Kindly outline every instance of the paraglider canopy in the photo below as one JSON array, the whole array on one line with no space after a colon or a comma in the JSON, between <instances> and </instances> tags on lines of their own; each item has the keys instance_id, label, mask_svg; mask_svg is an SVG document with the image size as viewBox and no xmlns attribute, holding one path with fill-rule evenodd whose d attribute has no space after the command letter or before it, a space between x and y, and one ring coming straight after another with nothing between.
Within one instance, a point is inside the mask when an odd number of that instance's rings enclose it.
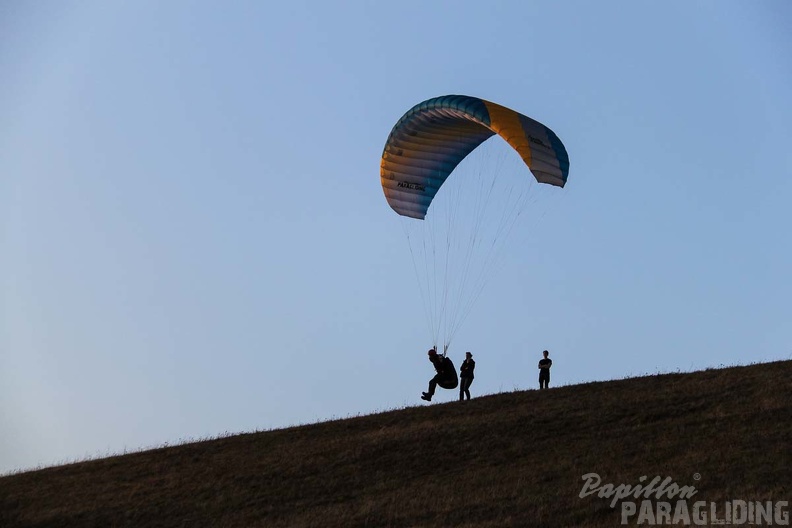
<instances>
[{"instance_id":1,"label":"paraglider canopy","mask_svg":"<svg viewBox=\"0 0 792 528\"><path fill-rule=\"evenodd\" d=\"M445 357L450 343L489 278L496 276L495 269L512 227L541 212L538 196L553 193L566 185L569 169L567 150L556 134L542 123L503 106L475 97L460 95L445 95L429 99L412 107L394 125L384 146L380 166L381 185L388 204L399 216L408 242L433 344L444 347L429 352L429 358ZM514 162L514 170L500 172L507 162L485 163L475 170L475 161L494 161L487 153L501 147L506 158Z\"/></svg>"},{"instance_id":2,"label":"paraglider canopy","mask_svg":"<svg viewBox=\"0 0 792 528\"><path fill-rule=\"evenodd\" d=\"M381 183L388 203L398 214L423 220L434 197L449 175L466 156L494 134L498 134L517 151L538 182L563 187L568 179L569 160L565 147L553 131L539 122L505 107L479 98L461 95L447 95L430 99L414 106L394 126L385 145L381 160Z\"/></svg>"}]
</instances>

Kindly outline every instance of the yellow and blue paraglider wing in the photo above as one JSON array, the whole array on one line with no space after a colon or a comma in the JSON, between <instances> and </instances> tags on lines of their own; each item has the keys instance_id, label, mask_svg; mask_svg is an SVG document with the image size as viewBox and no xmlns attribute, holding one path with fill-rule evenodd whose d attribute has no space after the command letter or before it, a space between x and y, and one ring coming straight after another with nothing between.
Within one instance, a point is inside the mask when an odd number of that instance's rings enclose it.
<instances>
[{"instance_id":1,"label":"yellow and blue paraglider wing","mask_svg":"<svg viewBox=\"0 0 792 528\"><path fill-rule=\"evenodd\" d=\"M532 119L507 108L478 98L459 95L448 95L427 100L413 107L394 126L387 140L381 160L381 183L388 203L398 214L423 220L435 195L457 165L471 152L495 133L515 148L538 182L563 187L566 182L569 169L569 160L565 147L553 131Z\"/></svg>"}]
</instances>

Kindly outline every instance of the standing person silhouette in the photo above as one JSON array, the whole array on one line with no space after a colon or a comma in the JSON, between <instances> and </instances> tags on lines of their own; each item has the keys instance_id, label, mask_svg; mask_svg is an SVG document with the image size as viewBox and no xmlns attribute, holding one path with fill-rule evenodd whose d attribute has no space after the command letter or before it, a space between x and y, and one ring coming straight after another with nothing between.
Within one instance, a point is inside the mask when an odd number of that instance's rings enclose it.
<instances>
[{"instance_id":1,"label":"standing person silhouette","mask_svg":"<svg viewBox=\"0 0 792 528\"><path fill-rule=\"evenodd\" d=\"M544 358L540 360L538 364L539 371L539 379L540 389L549 388L550 374L550 369L552 366L552 360L548 358L549 354L548 350L544 350L543 353Z\"/></svg>"},{"instance_id":2,"label":"standing person silhouette","mask_svg":"<svg viewBox=\"0 0 792 528\"><path fill-rule=\"evenodd\" d=\"M472 358L472 353L468 351L466 354L466 358L460 368L460 390L459 399L461 402L466 395L466 399L470 401L470 393L469 389L473 381L474 377L475 362Z\"/></svg>"}]
</instances>

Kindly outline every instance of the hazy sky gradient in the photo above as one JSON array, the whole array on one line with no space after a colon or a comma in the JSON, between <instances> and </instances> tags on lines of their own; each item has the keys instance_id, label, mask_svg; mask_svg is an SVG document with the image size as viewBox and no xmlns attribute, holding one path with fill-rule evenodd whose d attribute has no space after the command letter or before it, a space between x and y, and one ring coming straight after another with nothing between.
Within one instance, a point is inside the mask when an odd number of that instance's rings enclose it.
<instances>
[{"instance_id":1,"label":"hazy sky gradient","mask_svg":"<svg viewBox=\"0 0 792 528\"><path fill-rule=\"evenodd\" d=\"M205 436L278 427L417 404L432 372L425 354L430 342L401 220L386 204L379 181L379 161L390 127L416 102L447 93L474 95L513 108L550 126L566 144L571 163L568 185L531 236L512 246L456 338L455 361L470 349L479 361L473 395L536 387L536 363L546 347L554 360L553 385L792 357L792 207L792 3L785 1L547 2L331 2L87 1L2 2L0 13L0 473ZM440 394L437 401L454 399L455 391Z\"/></svg>"}]
</instances>

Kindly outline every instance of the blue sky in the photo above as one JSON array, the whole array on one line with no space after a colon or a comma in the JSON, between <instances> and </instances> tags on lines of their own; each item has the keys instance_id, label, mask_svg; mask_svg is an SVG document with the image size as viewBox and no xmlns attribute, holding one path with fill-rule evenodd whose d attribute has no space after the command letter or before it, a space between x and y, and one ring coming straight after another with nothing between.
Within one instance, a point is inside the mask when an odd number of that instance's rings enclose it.
<instances>
[{"instance_id":1,"label":"blue sky","mask_svg":"<svg viewBox=\"0 0 792 528\"><path fill-rule=\"evenodd\" d=\"M424 403L418 398L432 372L425 353L431 343L401 219L386 204L379 181L379 157L390 129L406 110L429 97L453 93L477 96L515 109L552 127L567 147L571 164L568 184L528 235L518 232L455 339L454 360L473 350L478 364L472 395L536 387L536 363L545 348L554 360L553 385L792 358L792 242L792 177L792 3L723 1L686 2L231 2L4 2L0 9L0 473L221 434L279 427ZM436 401L449 401L457 395L447 390Z\"/></svg>"}]
</instances>

